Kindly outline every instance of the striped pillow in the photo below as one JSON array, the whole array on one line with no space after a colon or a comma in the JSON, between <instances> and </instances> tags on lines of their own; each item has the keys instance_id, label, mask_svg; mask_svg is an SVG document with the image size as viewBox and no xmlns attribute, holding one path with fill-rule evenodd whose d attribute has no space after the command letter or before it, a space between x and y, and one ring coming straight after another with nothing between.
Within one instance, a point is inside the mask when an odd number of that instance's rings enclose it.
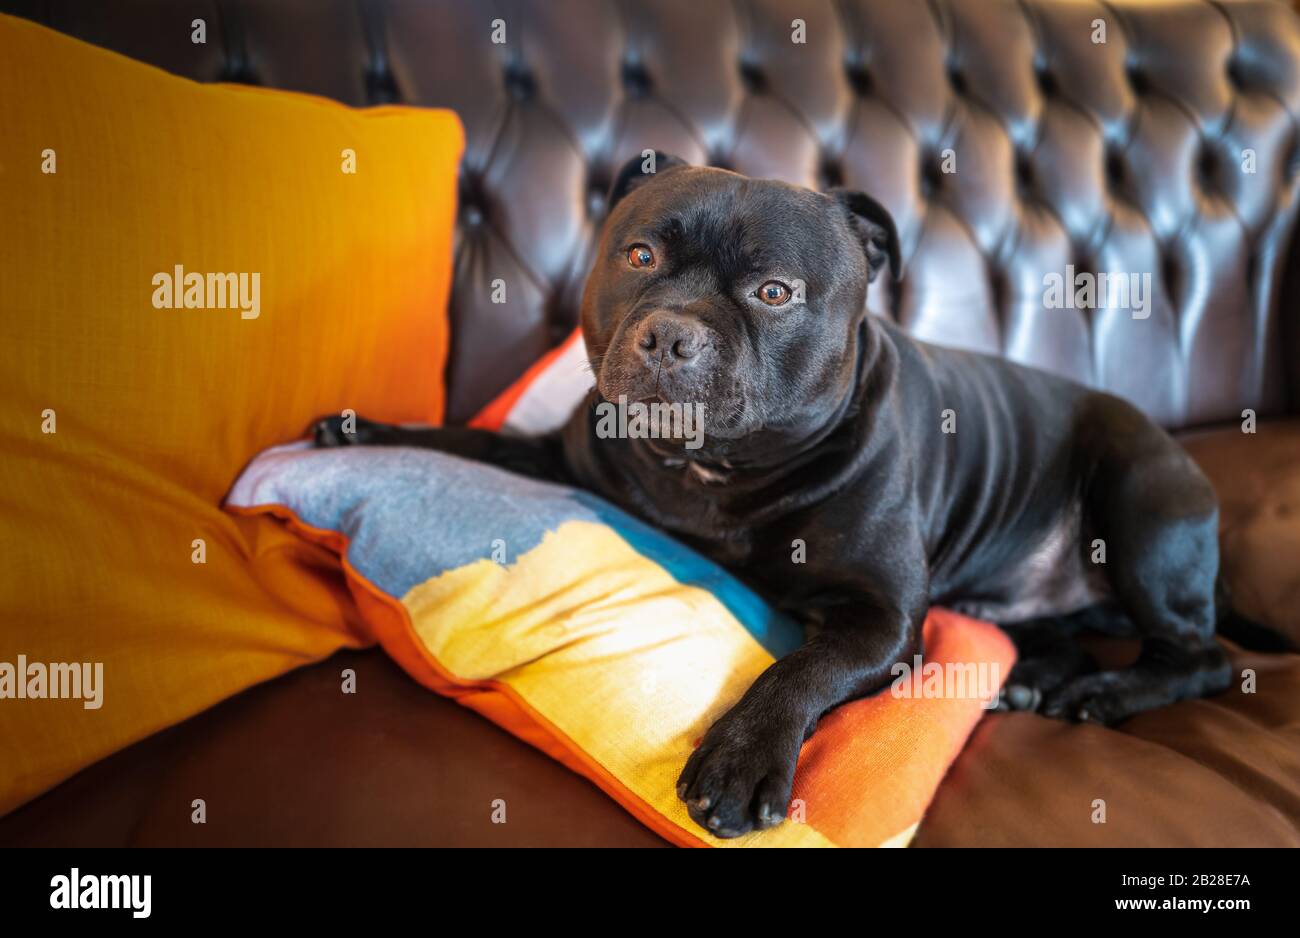
<instances>
[{"instance_id":1,"label":"striped pillow","mask_svg":"<svg viewBox=\"0 0 1300 938\"><path fill-rule=\"evenodd\" d=\"M992 675L978 694L882 694L846 705L827 716L802 750L789 823L733 840L718 840L690 820L674 789L678 773L703 734L773 661L802 642L801 631L720 567L587 492L532 480L435 452L414 449L357 447L318 450L296 443L264 452L241 474L226 503L230 512L281 516L302 537L337 551L371 634L418 682L477 711L595 782L641 821L674 844L697 846L870 846L907 844L946 770L1011 666L1012 646L995 627L936 609L924 628L929 666L962 665Z\"/></svg>"}]
</instances>

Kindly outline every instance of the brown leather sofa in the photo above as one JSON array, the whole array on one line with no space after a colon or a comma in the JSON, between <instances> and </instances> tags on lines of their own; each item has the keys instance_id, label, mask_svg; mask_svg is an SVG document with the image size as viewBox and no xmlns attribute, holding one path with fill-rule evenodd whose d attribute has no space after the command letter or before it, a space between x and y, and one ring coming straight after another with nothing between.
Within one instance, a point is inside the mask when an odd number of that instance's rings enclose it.
<instances>
[{"instance_id":1,"label":"brown leather sofa","mask_svg":"<svg viewBox=\"0 0 1300 938\"><path fill-rule=\"evenodd\" d=\"M870 191L896 214L908 276L873 293L873 307L923 338L1007 355L1125 395L1182 436L1221 492L1224 562L1242 611L1300 640L1300 264L1293 238L1300 159L1300 22L1285 4L1268 0L1094 2L1031 0L640 0L0 0L0 8L197 80L249 82L325 95L357 106L393 102L455 108L467 128L455 259L449 419L465 420L571 328L612 168L649 145L697 161L813 186L845 185ZM377 651L344 654L252 690L108 759L0 821L0 842L14 844L248 844L647 845L661 843L595 788L468 711L419 689ZM1239 669L1253 669L1257 689L1144 714L1113 731L1017 714L986 717L945 781L915 842L920 845L1300 845L1300 656L1232 651ZM1042 308L1043 272L1149 271L1155 295L1150 315ZM198 784L221 809L200 829L188 822L188 800ZM490 273L530 285L501 306L489 302ZM338 695L337 673L354 666L366 694ZM511 805L511 824L490 824L490 802L500 796ZM209 23L208 44L190 43L192 19ZM507 43L492 44L492 20L505 22ZM1106 824L1094 823L1094 799L1106 800ZM1258 432L1243 433L1243 410L1259 419ZM807 42L791 42L799 19Z\"/></svg>"}]
</instances>

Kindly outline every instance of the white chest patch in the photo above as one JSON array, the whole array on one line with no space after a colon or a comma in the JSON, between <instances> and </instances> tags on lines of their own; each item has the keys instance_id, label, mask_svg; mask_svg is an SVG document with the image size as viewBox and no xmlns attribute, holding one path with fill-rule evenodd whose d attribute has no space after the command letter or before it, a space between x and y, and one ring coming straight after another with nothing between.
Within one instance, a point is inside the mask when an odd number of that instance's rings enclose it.
<instances>
[{"instance_id":1,"label":"white chest patch","mask_svg":"<svg viewBox=\"0 0 1300 938\"><path fill-rule=\"evenodd\" d=\"M691 474L700 481L706 484L717 484L725 482L727 478L726 474L706 467L696 462L690 462L688 468Z\"/></svg>"}]
</instances>

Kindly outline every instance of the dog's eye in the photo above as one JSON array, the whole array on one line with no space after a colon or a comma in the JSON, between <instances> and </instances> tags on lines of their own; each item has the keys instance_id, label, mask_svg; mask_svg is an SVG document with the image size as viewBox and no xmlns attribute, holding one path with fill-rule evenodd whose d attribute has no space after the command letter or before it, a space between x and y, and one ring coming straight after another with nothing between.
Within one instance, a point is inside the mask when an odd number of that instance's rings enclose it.
<instances>
[{"instance_id":1,"label":"dog's eye","mask_svg":"<svg viewBox=\"0 0 1300 938\"><path fill-rule=\"evenodd\" d=\"M627 256L629 265L636 269L653 269L656 265L655 255L649 247L643 244L637 244L629 248Z\"/></svg>"},{"instance_id":2,"label":"dog's eye","mask_svg":"<svg viewBox=\"0 0 1300 938\"><path fill-rule=\"evenodd\" d=\"M783 283L773 280L765 283L759 288L756 294L761 301L770 306L780 306L789 301L792 295L791 289Z\"/></svg>"}]
</instances>

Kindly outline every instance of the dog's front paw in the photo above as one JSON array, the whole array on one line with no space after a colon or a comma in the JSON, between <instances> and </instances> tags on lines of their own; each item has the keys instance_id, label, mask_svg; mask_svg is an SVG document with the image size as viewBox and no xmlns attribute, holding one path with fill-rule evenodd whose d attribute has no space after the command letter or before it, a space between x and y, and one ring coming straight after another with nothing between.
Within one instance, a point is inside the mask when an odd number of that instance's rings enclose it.
<instances>
[{"instance_id":1,"label":"dog's front paw","mask_svg":"<svg viewBox=\"0 0 1300 938\"><path fill-rule=\"evenodd\" d=\"M326 448L365 444L373 441L376 435L376 429L383 425L357 417L346 417L335 415L320 419L312 425L312 435L316 448Z\"/></svg>"},{"instance_id":2,"label":"dog's front paw","mask_svg":"<svg viewBox=\"0 0 1300 938\"><path fill-rule=\"evenodd\" d=\"M691 818L718 837L730 838L777 825L785 819L791 797L794 773L801 742L799 736L745 724L744 720L723 718L712 727L686 764L678 780L677 794L686 804Z\"/></svg>"}]
</instances>

